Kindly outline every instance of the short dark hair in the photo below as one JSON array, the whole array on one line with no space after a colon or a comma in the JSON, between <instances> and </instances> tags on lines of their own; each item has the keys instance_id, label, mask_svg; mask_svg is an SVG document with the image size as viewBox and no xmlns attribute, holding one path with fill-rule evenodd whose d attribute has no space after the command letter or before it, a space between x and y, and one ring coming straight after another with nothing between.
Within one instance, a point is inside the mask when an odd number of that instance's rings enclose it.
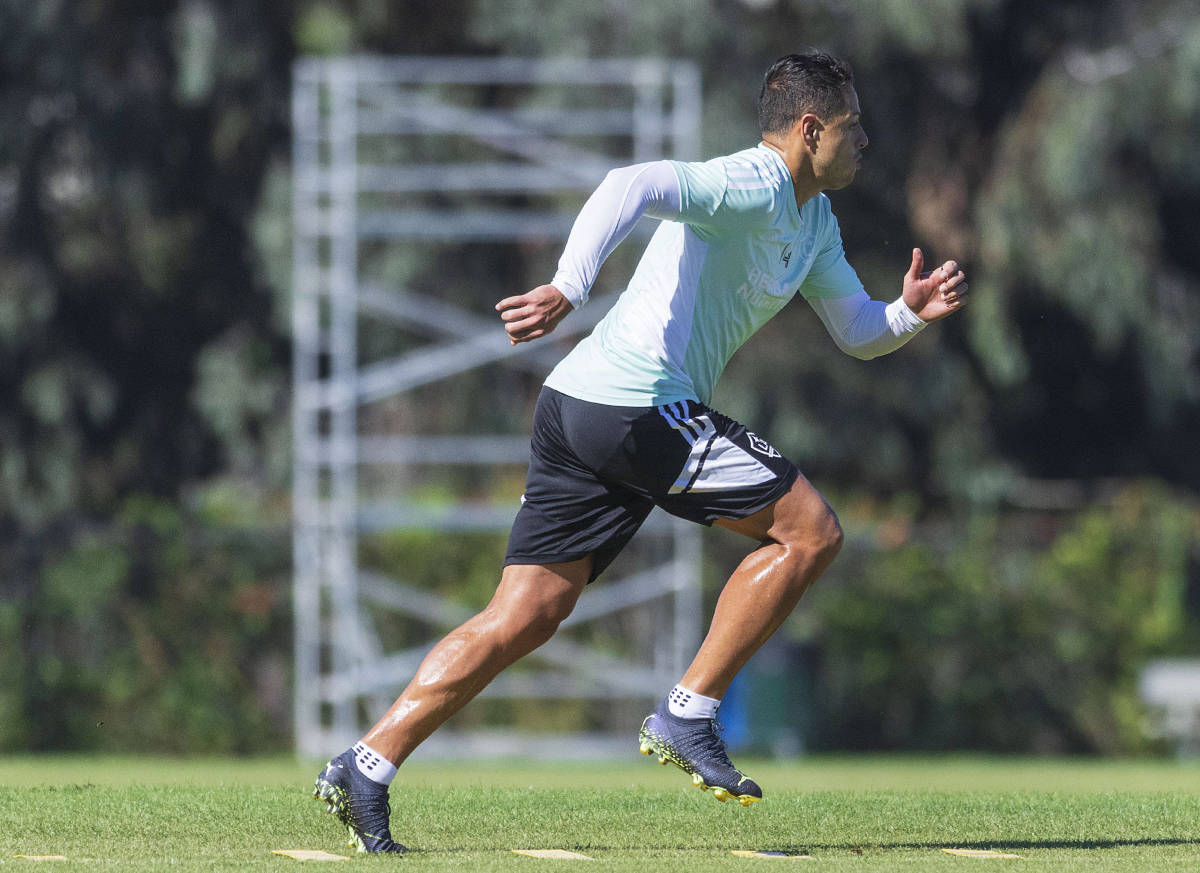
<instances>
[{"instance_id":1,"label":"short dark hair","mask_svg":"<svg viewBox=\"0 0 1200 873\"><path fill-rule=\"evenodd\" d=\"M845 86L853 84L853 73L849 64L825 52L812 51L799 54L789 54L775 61L765 74L758 102L758 116L761 133L781 133L789 129L805 114L811 112L823 119L839 114L846 109Z\"/></svg>"}]
</instances>

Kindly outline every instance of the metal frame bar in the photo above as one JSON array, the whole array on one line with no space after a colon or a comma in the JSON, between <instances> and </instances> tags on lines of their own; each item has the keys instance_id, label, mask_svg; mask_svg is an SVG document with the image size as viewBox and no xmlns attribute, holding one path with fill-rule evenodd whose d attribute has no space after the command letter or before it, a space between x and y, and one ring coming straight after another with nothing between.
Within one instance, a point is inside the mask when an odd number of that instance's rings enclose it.
<instances>
[{"instance_id":1,"label":"metal frame bar","mask_svg":"<svg viewBox=\"0 0 1200 873\"><path fill-rule=\"evenodd\" d=\"M387 286L359 274L363 245L565 238L574 216L561 210L503 209L488 199L507 194L589 193L612 166L664 157L694 159L699 129L699 78L695 66L657 59L563 60L350 57L299 60L293 73L294 349L294 493L295 713L297 749L306 756L326 754L360 735L363 707L384 708L433 644L429 641L385 653L372 618L380 610L399 612L441 632L470 616L471 609L358 566L358 537L372 531L403 528L504 531L511 524L512 508L455 504L442 512L416 511L399 501L365 502L360 492L360 468L525 464L529 453L526 436L360 436L357 419L362 405L493 364L543 374L555 363L557 352L539 344L512 347L493 322L461 306ZM531 655L529 666L503 675L484 692L493 696L599 698L654 697L681 674L700 637L699 529L682 521L653 514L644 531L670 543L670 559L590 589L564 627L577 627L639 604L666 599L669 626L640 660L614 656L561 635ZM547 107L480 108L455 104L446 94L497 85L569 89L576 110ZM359 361L358 329L365 318L436 333L432 343L386 360ZM388 161L388 147L408 136L472 142L475 157L461 161ZM607 309L598 298L559 329L564 336L590 329ZM621 138L630 144L622 155L599 154L588 147L587 137ZM604 88L606 106L579 98L595 87Z\"/></svg>"}]
</instances>

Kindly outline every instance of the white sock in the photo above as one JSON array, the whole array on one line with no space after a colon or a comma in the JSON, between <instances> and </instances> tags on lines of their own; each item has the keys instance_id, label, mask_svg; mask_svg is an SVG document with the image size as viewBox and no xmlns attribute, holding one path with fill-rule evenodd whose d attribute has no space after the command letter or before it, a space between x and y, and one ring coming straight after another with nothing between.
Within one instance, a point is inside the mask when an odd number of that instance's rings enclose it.
<instances>
[{"instance_id":1,"label":"white sock","mask_svg":"<svg viewBox=\"0 0 1200 873\"><path fill-rule=\"evenodd\" d=\"M720 700L704 696L676 684L668 696L668 703L671 714L677 717L686 718L715 718Z\"/></svg>"},{"instance_id":2,"label":"white sock","mask_svg":"<svg viewBox=\"0 0 1200 873\"><path fill-rule=\"evenodd\" d=\"M355 762L358 770L372 780L384 786L390 785L398 771L392 763L366 744L360 741L353 748Z\"/></svg>"}]
</instances>

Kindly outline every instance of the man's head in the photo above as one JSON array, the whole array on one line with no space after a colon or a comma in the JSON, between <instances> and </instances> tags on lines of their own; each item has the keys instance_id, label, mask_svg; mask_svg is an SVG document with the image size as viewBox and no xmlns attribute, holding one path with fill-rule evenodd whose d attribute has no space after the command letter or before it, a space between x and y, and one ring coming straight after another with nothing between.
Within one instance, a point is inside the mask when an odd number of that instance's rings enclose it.
<instances>
[{"instance_id":1,"label":"man's head","mask_svg":"<svg viewBox=\"0 0 1200 873\"><path fill-rule=\"evenodd\" d=\"M846 108L846 89L853 86L853 72L846 62L822 52L786 55L773 63L765 74L758 102L759 130L764 134L784 135L806 113L811 113L824 120L844 112Z\"/></svg>"},{"instance_id":2,"label":"man's head","mask_svg":"<svg viewBox=\"0 0 1200 873\"><path fill-rule=\"evenodd\" d=\"M853 85L853 73L847 63L823 52L786 55L774 63L765 75L758 103L759 122L764 141L776 147L789 158L789 168L795 160L797 169L807 167L818 190L836 189L849 184L857 171L861 153L868 141L861 124L859 101Z\"/></svg>"}]
</instances>

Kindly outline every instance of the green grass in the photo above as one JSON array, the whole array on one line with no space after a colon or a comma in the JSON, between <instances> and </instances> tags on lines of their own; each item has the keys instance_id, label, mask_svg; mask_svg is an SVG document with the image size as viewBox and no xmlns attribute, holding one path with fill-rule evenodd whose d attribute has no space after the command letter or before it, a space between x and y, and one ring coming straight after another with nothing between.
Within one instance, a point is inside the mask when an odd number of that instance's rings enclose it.
<instances>
[{"instance_id":1,"label":"green grass","mask_svg":"<svg viewBox=\"0 0 1200 873\"><path fill-rule=\"evenodd\" d=\"M1194 763L1019 760L963 757L864 757L742 762L768 792L767 801L749 808L720 803L690 786L683 774L634 755L631 760L607 763L493 762L415 763L405 767L393 792L394 835L418 851L400 858L354 856L352 865L401 865L404 870L535 871L588 864L513 856L513 848L563 848L590 855L607 869L656 873L708 869L756 871L776 862L734 858L731 849L758 849L810 854L816 859L788 862L808 871L929 871L1017 869L1024 871L1200 871L1200 766ZM244 761L55 757L0 759L0 867L11 869L286 871L301 863L270 854L280 848L320 849L350 856L337 824L307 794L318 765L285 759ZM940 851L951 847L996 849L1021 855L1019 860L959 858ZM69 861L43 864L12 857L18 854L65 854Z\"/></svg>"}]
</instances>

